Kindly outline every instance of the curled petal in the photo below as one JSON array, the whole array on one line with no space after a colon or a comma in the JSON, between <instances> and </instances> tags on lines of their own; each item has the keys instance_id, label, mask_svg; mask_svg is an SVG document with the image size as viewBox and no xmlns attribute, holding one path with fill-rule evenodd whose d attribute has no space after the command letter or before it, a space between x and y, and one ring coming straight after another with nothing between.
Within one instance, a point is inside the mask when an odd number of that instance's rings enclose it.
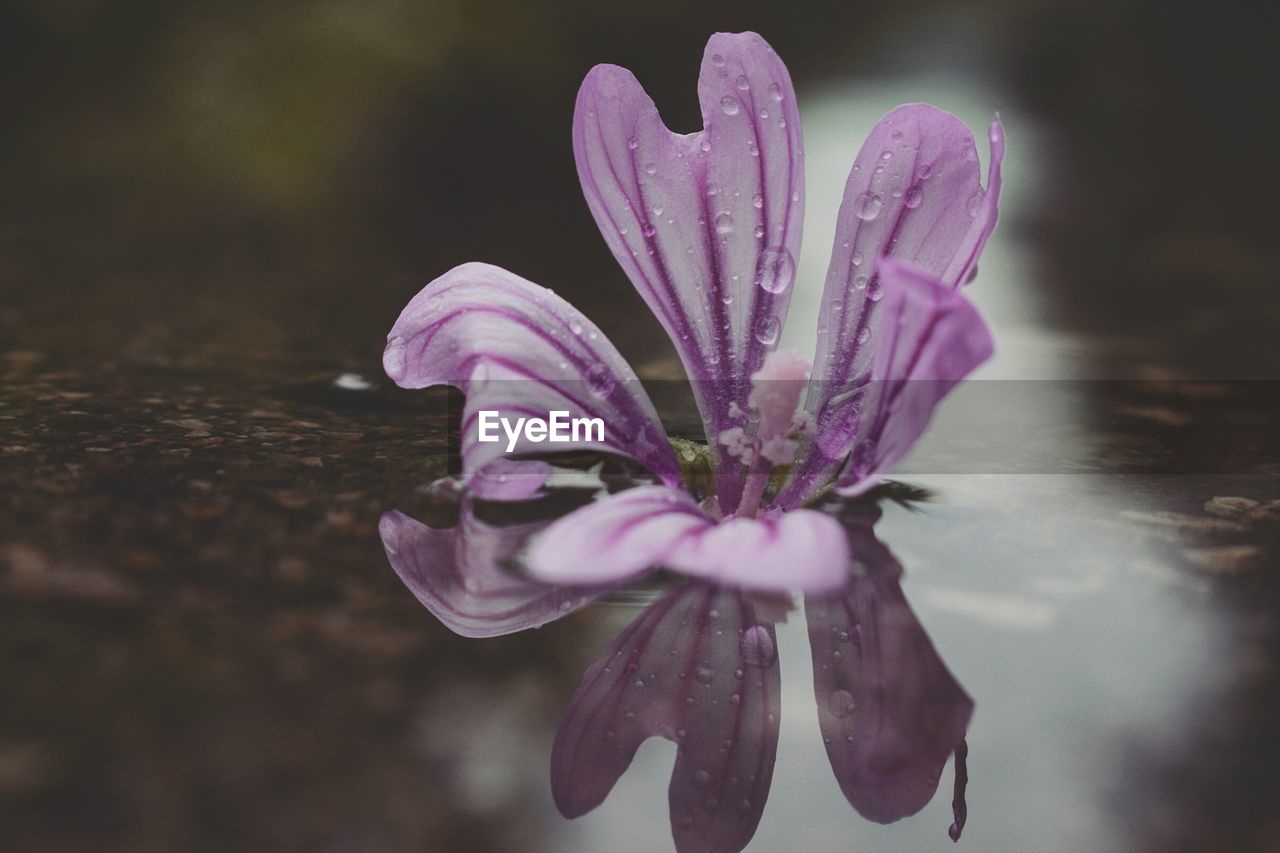
<instances>
[{"instance_id":1,"label":"curled petal","mask_svg":"<svg viewBox=\"0 0 1280 853\"><path fill-rule=\"evenodd\" d=\"M387 556L395 572L419 601L449 629L464 637L490 637L538 627L577 609L602 594L602 588L556 587L535 583L507 572L502 565L539 525L494 527L477 520L465 504L457 528L433 529L396 510L383 514L378 527Z\"/></svg>"},{"instance_id":2,"label":"curled petal","mask_svg":"<svg viewBox=\"0 0 1280 853\"><path fill-rule=\"evenodd\" d=\"M917 267L885 260L877 267L885 288L881 334L876 342L872 367L873 380L866 399L866 407L848 465L836 484L839 494L854 496L874 485L904 457L924 431L937 405L948 392L992 354L993 344L989 330L974 305L962 294Z\"/></svg>"},{"instance_id":3,"label":"curled petal","mask_svg":"<svg viewBox=\"0 0 1280 853\"><path fill-rule=\"evenodd\" d=\"M668 791L672 834L680 853L735 853L745 847L755 832L769 792L778 742L780 705L780 680L773 627L744 594L698 582L685 582L645 609L583 676L556 733L551 762L552 792L558 809L567 817L577 817L599 806L628 767L642 741L659 736L675 742L679 748Z\"/></svg>"},{"instance_id":4,"label":"curled petal","mask_svg":"<svg viewBox=\"0 0 1280 853\"><path fill-rule=\"evenodd\" d=\"M795 510L753 518L732 518L684 537L667 556L665 564L674 570L716 582L751 590L784 591L796 588L815 592L835 589L844 585L848 576L848 551L846 537L838 522L829 516L813 510Z\"/></svg>"},{"instance_id":5,"label":"curled petal","mask_svg":"<svg viewBox=\"0 0 1280 853\"><path fill-rule=\"evenodd\" d=\"M886 824L918 812L932 799L948 757L956 750L959 775L963 740L975 704L946 668L904 597L899 582L901 567L886 548L868 532L851 534L855 552L867 571L853 577L846 591L832 596L806 597L805 610L811 648L819 724L833 772L848 801L863 817ZM963 790L958 781L954 806L958 825L963 823Z\"/></svg>"},{"instance_id":6,"label":"curled petal","mask_svg":"<svg viewBox=\"0 0 1280 853\"><path fill-rule=\"evenodd\" d=\"M997 117L990 126L991 156L986 190L981 185L976 145L971 131L955 116L922 103L895 108L876 125L860 150L846 187L822 300L814 371L806 405L825 437L842 436L865 410L861 388L874 379L872 361L882 329L882 306L891 289L876 265L882 257L910 263L952 288L961 286L976 269L979 253L995 227L1005 140ZM837 471L851 447L846 441L814 441L778 501L784 507L802 502Z\"/></svg>"},{"instance_id":7,"label":"curled petal","mask_svg":"<svg viewBox=\"0 0 1280 853\"><path fill-rule=\"evenodd\" d=\"M603 423L603 441L597 431L583 430L575 443L535 442L522 432L510 454L548 453L571 450L593 450L617 454L640 462L669 484L679 483L678 465L655 410L631 368L598 328L552 292L493 265L470 263L457 267L429 284L410 301L390 331L383 368L397 384L410 389L446 383L460 388L466 396L462 425L462 474L469 482L484 468L497 460L509 461L507 436L495 422L487 433L497 441L480 442L481 410L496 411L514 423L520 416L547 419L552 411L567 412L566 419L597 418ZM489 497L537 492L532 482L545 468L519 469L520 482L501 489L496 477L516 473L509 465L503 473L485 479Z\"/></svg>"},{"instance_id":8,"label":"curled petal","mask_svg":"<svg viewBox=\"0 0 1280 853\"><path fill-rule=\"evenodd\" d=\"M799 115L788 71L769 45L756 33L714 34L706 47L698 86L704 129L688 135L674 134L665 127L653 102L628 70L610 64L594 67L579 91L574 120L574 151L586 199L609 247L674 342L691 380L710 442L730 425L729 405L746 400L750 377L776 343L787 310L801 235L803 178ZM723 507L736 505L741 470L721 448L720 500Z\"/></svg>"},{"instance_id":9,"label":"curled petal","mask_svg":"<svg viewBox=\"0 0 1280 853\"><path fill-rule=\"evenodd\" d=\"M547 583L601 584L619 582L651 568L662 567L703 579L745 589L776 592L799 588L808 591L830 590L845 583L848 565L847 541L837 521L819 512L806 510L772 514L759 518L731 518L719 523L705 514L687 492L660 486L643 486L612 495L559 519L533 539L525 559L531 575Z\"/></svg>"},{"instance_id":10,"label":"curled petal","mask_svg":"<svg viewBox=\"0 0 1280 853\"><path fill-rule=\"evenodd\" d=\"M683 537L714 525L687 492L662 486L642 486L607 497L558 519L531 542L525 560L531 575L545 582L559 584L594 584L619 582L660 564Z\"/></svg>"}]
</instances>

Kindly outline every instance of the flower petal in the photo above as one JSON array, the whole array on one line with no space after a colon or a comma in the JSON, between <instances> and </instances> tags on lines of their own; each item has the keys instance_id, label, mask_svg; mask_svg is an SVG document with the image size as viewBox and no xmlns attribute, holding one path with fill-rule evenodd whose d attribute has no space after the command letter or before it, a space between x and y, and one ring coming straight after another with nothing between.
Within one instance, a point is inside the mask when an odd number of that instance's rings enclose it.
<instances>
[{"instance_id":1,"label":"flower petal","mask_svg":"<svg viewBox=\"0 0 1280 853\"><path fill-rule=\"evenodd\" d=\"M783 592L792 589L816 592L836 589L847 583L849 559L846 535L837 520L815 510L795 510L784 513L773 513L757 518L732 518L684 537L666 557L665 565L677 571L716 582L751 590Z\"/></svg>"},{"instance_id":2,"label":"flower petal","mask_svg":"<svg viewBox=\"0 0 1280 853\"><path fill-rule=\"evenodd\" d=\"M880 331L879 306L888 289L876 265L883 256L912 263L952 287L960 287L976 269L977 259L996 222L1004 139L997 117L990 126L991 157L986 191L981 187L977 152L972 132L955 116L922 103L897 107L875 126L858 155L845 190L820 313L813 377L806 404L821 434L843 440L848 421L856 420L860 388L871 380L872 357ZM850 449L847 441L812 442L779 502L784 507L801 502L833 475Z\"/></svg>"},{"instance_id":3,"label":"flower petal","mask_svg":"<svg viewBox=\"0 0 1280 853\"><path fill-rule=\"evenodd\" d=\"M885 824L920 811L934 795L947 758L961 746L975 704L944 665L905 599L899 583L901 567L884 545L868 532L853 535L854 549L868 571L854 576L845 592L832 596L806 598L805 607L814 671L814 686L820 728L834 774L849 803L865 818ZM962 791L958 788L957 823L963 810Z\"/></svg>"},{"instance_id":4,"label":"flower petal","mask_svg":"<svg viewBox=\"0 0 1280 853\"><path fill-rule=\"evenodd\" d=\"M580 90L574 115L574 151L587 202L612 252L673 340L690 378L710 443L729 425L728 406L746 401L750 377L776 343L789 301L802 226L803 160L799 117L788 71L769 45L756 33L714 34L706 47L698 86L704 129L693 134L674 134L665 127L653 102L628 70L607 64L592 68ZM735 506L741 471L720 448L721 504Z\"/></svg>"},{"instance_id":5,"label":"flower petal","mask_svg":"<svg viewBox=\"0 0 1280 853\"><path fill-rule=\"evenodd\" d=\"M552 472L552 466L545 461L529 459L511 459L503 457L495 459L476 471L468 480L468 490L473 497L491 501L522 501L538 497Z\"/></svg>"},{"instance_id":6,"label":"flower petal","mask_svg":"<svg viewBox=\"0 0 1280 853\"><path fill-rule=\"evenodd\" d=\"M531 542L525 560L531 575L547 583L566 584L590 584L619 582L660 564L683 537L714 525L687 492L657 485L638 487L612 495L581 508L555 521Z\"/></svg>"},{"instance_id":7,"label":"flower petal","mask_svg":"<svg viewBox=\"0 0 1280 853\"><path fill-rule=\"evenodd\" d=\"M677 850L686 853L735 853L746 846L755 832L770 789L779 733L780 679L774 631L744 594L697 582L688 582L676 587L644 610L585 673L556 732L551 761L552 793L560 812L570 818L587 813L603 801L632 760L641 742L657 735L679 745L669 788L670 819Z\"/></svg>"},{"instance_id":8,"label":"flower petal","mask_svg":"<svg viewBox=\"0 0 1280 853\"><path fill-rule=\"evenodd\" d=\"M886 292L882 310L881 333L876 342L866 403L849 463L837 483L837 492L848 497L872 487L901 461L926 428L938 403L949 391L993 353L993 342L988 328L973 304L961 293L918 268L895 261L882 261L877 268Z\"/></svg>"},{"instance_id":9,"label":"flower petal","mask_svg":"<svg viewBox=\"0 0 1280 853\"><path fill-rule=\"evenodd\" d=\"M501 566L540 524L495 528L477 520L466 503L457 528L433 529L397 511L386 512L380 520L379 530L390 564L415 597L449 629L464 637L490 637L541 626L579 608L604 593L602 588L554 587L535 583L506 572Z\"/></svg>"},{"instance_id":10,"label":"flower petal","mask_svg":"<svg viewBox=\"0 0 1280 853\"><path fill-rule=\"evenodd\" d=\"M731 518L720 523L707 516L687 492L660 486L642 486L607 497L561 518L533 539L525 558L530 574L547 583L594 584L620 582L651 568L664 567L699 578L744 589L775 592L792 590L823 591L839 587L847 580L848 560L847 540L837 520L818 512L807 510L771 514L758 518Z\"/></svg>"},{"instance_id":11,"label":"flower petal","mask_svg":"<svg viewBox=\"0 0 1280 853\"><path fill-rule=\"evenodd\" d=\"M571 443L532 442L522 434L512 453L517 454L594 450L618 454L645 465L666 483L679 483L678 465L653 405L628 364L597 327L552 292L498 267L470 262L455 268L426 286L406 306L390 332L384 358L384 371L400 386L414 389L445 383L460 388L466 396L462 427L463 476L468 480L494 460L508 458L506 438L498 428L499 441L479 442L479 411L492 409L506 416L548 418L551 411L566 411L568 418L601 418L605 440L582 440Z\"/></svg>"}]
</instances>

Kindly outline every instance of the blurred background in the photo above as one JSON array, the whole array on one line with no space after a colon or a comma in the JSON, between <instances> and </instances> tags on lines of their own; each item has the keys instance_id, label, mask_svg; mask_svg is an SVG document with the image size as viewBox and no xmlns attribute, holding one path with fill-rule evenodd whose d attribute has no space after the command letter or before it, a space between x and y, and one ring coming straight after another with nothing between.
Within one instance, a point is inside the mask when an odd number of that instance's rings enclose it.
<instances>
[{"instance_id":1,"label":"blurred background","mask_svg":"<svg viewBox=\"0 0 1280 853\"><path fill-rule=\"evenodd\" d=\"M631 67L678 132L698 128L695 82L704 41L712 31L758 30L788 63L798 91L808 159L806 237L787 340L808 346L842 181L867 130L894 103L929 100L980 128L999 109L1010 144L1004 212L971 294L991 320L1000 351L986 379L1057 380L1030 428L1059 457L1088 456L1079 468L955 476L907 467L942 498L922 514L889 511L881 532L912 574L904 588L978 708L971 737L971 824L962 843L979 850L1280 850L1277 638L1280 325L1280 161L1275 156L1277 11L1257 4L1079 0L943 2L469 2L432 0L228 3L5 0L0 18L0 677L0 817L9 850L669 850L662 797L670 756L652 743L601 812L567 825L546 793L546 756L556 719L582 670L635 611L606 605L528 636L469 643L448 633L415 604L386 565L375 530L381 511L432 512L421 486L443 472L448 395L390 388L379 368L386 333L404 303L425 283L463 260L491 261L556 290L598 323L646 378L672 376L672 349L610 256L581 198L568 135L578 82L599 61ZM937 802L909 828L866 826L839 797L814 731L802 618L782 634L786 720L774 798L752 849L942 849L948 804Z\"/></svg>"}]
</instances>

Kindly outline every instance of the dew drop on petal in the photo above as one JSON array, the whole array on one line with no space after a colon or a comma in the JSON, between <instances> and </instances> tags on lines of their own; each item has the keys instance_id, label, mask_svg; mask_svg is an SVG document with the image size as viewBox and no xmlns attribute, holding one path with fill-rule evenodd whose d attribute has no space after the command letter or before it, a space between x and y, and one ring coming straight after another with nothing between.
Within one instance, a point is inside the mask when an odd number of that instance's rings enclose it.
<instances>
[{"instance_id":1,"label":"dew drop on petal","mask_svg":"<svg viewBox=\"0 0 1280 853\"><path fill-rule=\"evenodd\" d=\"M763 196L759 193L755 193L752 198L752 206L758 209L763 207Z\"/></svg>"},{"instance_id":2,"label":"dew drop on petal","mask_svg":"<svg viewBox=\"0 0 1280 853\"><path fill-rule=\"evenodd\" d=\"M878 277L868 283L867 298L874 302L880 301L883 296L883 290Z\"/></svg>"},{"instance_id":3,"label":"dew drop on petal","mask_svg":"<svg viewBox=\"0 0 1280 853\"><path fill-rule=\"evenodd\" d=\"M923 195L921 187L916 185L907 190L904 197L904 204L907 209L915 209L921 204Z\"/></svg>"},{"instance_id":4,"label":"dew drop on petal","mask_svg":"<svg viewBox=\"0 0 1280 853\"><path fill-rule=\"evenodd\" d=\"M777 316L765 315L758 320L755 326L754 333L757 340L762 344L769 346L776 344L779 338L781 329L781 323Z\"/></svg>"},{"instance_id":5,"label":"dew drop on petal","mask_svg":"<svg viewBox=\"0 0 1280 853\"><path fill-rule=\"evenodd\" d=\"M638 147L638 140L634 137L628 138L628 148L631 150L636 150Z\"/></svg>"},{"instance_id":6,"label":"dew drop on petal","mask_svg":"<svg viewBox=\"0 0 1280 853\"><path fill-rule=\"evenodd\" d=\"M721 107L723 112L729 116L733 116L739 113L740 109L740 103L733 95L725 95L721 100Z\"/></svg>"},{"instance_id":7,"label":"dew drop on petal","mask_svg":"<svg viewBox=\"0 0 1280 853\"><path fill-rule=\"evenodd\" d=\"M970 218L976 218L984 198L984 193L980 190L974 193L967 202L966 211Z\"/></svg>"},{"instance_id":8,"label":"dew drop on petal","mask_svg":"<svg viewBox=\"0 0 1280 853\"><path fill-rule=\"evenodd\" d=\"M744 75L739 75L735 80L735 87L741 91L747 91L750 85L748 78Z\"/></svg>"},{"instance_id":9,"label":"dew drop on petal","mask_svg":"<svg viewBox=\"0 0 1280 853\"><path fill-rule=\"evenodd\" d=\"M795 267L793 259L789 251L784 248L767 250L761 256L756 277L757 284L767 292L776 294L785 292L792 284L795 273Z\"/></svg>"},{"instance_id":10,"label":"dew drop on petal","mask_svg":"<svg viewBox=\"0 0 1280 853\"><path fill-rule=\"evenodd\" d=\"M644 166L644 170L649 176L655 175L657 171L657 167L655 163L650 162Z\"/></svg>"},{"instance_id":11,"label":"dew drop on petal","mask_svg":"<svg viewBox=\"0 0 1280 853\"><path fill-rule=\"evenodd\" d=\"M727 212L722 212L715 218L715 225L716 231L720 234L728 234L733 231L734 226L731 214Z\"/></svg>"},{"instance_id":12,"label":"dew drop on petal","mask_svg":"<svg viewBox=\"0 0 1280 853\"><path fill-rule=\"evenodd\" d=\"M883 205L881 195L869 192L864 192L855 199L855 213L860 220L867 221L872 221L878 216Z\"/></svg>"},{"instance_id":13,"label":"dew drop on petal","mask_svg":"<svg viewBox=\"0 0 1280 853\"><path fill-rule=\"evenodd\" d=\"M832 694L829 704L829 709L831 713L838 717L848 717L853 715L856 710L853 697L847 690L837 690Z\"/></svg>"},{"instance_id":14,"label":"dew drop on petal","mask_svg":"<svg viewBox=\"0 0 1280 853\"><path fill-rule=\"evenodd\" d=\"M592 393L599 397L608 397L613 391L616 384L612 372L604 363L597 363L587 370L586 381L588 386Z\"/></svg>"},{"instance_id":15,"label":"dew drop on petal","mask_svg":"<svg viewBox=\"0 0 1280 853\"><path fill-rule=\"evenodd\" d=\"M739 650L744 661L751 666L760 667L766 667L772 664L776 659L776 648L767 628L760 625L754 625L746 630L741 638Z\"/></svg>"},{"instance_id":16,"label":"dew drop on petal","mask_svg":"<svg viewBox=\"0 0 1280 853\"><path fill-rule=\"evenodd\" d=\"M903 139L904 134L900 129L896 129L891 132L890 137L892 141L899 142Z\"/></svg>"},{"instance_id":17,"label":"dew drop on petal","mask_svg":"<svg viewBox=\"0 0 1280 853\"><path fill-rule=\"evenodd\" d=\"M768 86L768 91L770 98L776 102L781 102L783 99L783 94L780 86L778 83L774 82Z\"/></svg>"}]
</instances>

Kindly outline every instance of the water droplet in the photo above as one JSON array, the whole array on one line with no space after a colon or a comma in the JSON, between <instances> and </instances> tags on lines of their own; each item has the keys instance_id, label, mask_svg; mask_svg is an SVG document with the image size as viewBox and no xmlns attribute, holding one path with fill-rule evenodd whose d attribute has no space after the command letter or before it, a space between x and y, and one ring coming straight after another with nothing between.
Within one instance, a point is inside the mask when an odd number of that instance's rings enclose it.
<instances>
[{"instance_id":1,"label":"water droplet","mask_svg":"<svg viewBox=\"0 0 1280 853\"><path fill-rule=\"evenodd\" d=\"M634 137L628 138L628 148L635 151L638 147L638 140Z\"/></svg>"},{"instance_id":2,"label":"water droplet","mask_svg":"<svg viewBox=\"0 0 1280 853\"><path fill-rule=\"evenodd\" d=\"M854 278L854 282L853 282L855 289L861 290L866 288L868 281L868 277L864 274L860 274Z\"/></svg>"},{"instance_id":3,"label":"water droplet","mask_svg":"<svg viewBox=\"0 0 1280 853\"><path fill-rule=\"evenodd\" d=\"M868 287L867 298L874 302L880 301L883 296L883 289L878 277L869 282Z\"/></svg>"},{"instance_id":4,"label":"water droplet","mask_svg":"<svg viewBox=\"0 0 1280 853\"><path fill-rule=\"evenodd\" d=\"M597 363L587 370L586 381L588 386L592 393L599 397L607 397L613 392L616 382L610 369L604 363Z\"/></svg>"},{"instance_id":5,"label":"water droplet","mask_svg":"<svg viewBox=\"0 0 1280 853\"><path fill-rule=\"evenodd\" d=\"M646 238L653 237L656 233L656 227L651 223L646 222L642 227L642 233Z\"/></svg>"},{"instance_id":6,"label":"water droplet","mask_svg":"<svg viewBox=\"0 0 1280 853\"><path fill-rule=\"evenodd\" d=\"M710 140L704 138L701 143L700 147L703 152L709 152L712 147Z\"/></svg>"},{"instance_id":7,"label":"water droplet","mask_svg":"<svg viewBox=\"0 0 1280 853\"><path fill-rule=\"evenodd\" d=\"M741 700L741 696L738 692L730 695L729 700L730 704L736 706L740 704Z\"/></svg>"},{"instance_id":8,"label":"water droplet","mask_svg":"<svg viewBox=\"0 0 1280 853\"><path fill-rule=\"evenodd\" d=\"M780 85L776 82L772 82L768 88L769 97L776 102L781 102L783 99L783 94Z\"/></svg>"},{"instance_id":9,"label":"water droplet","mask_svg":"<svg viewBox=\"0 0 1280 853\"><path fill-rule=\"evenodd\" d=\"M711 780L711 774L705 770L699 770L694 773L692 780L693 787L701 788L707 786Z\"/></svg>"},{"instance_id":10,"label":"water droplet","mask_svg":"<svg viewBox=\"0 0 1280 853\"><path fill-rule=\"evenodd\" d=\"M849 692L842 689L834 692L831 697L829 704L829 709L836 717L848 717L853 715L856 710L853 697Z\"/></svg>"},{"instance_id":11,"label":"water droplet","mask_svg":"<svg viewBox=\"0 0 1280 853\"><path fill-rule=\"evenodd\" d=\"M714 673L711 669L703 667L696 670L695 677L698 682L705 685L709 685L714 680Z\"/></svg>"},{"instance_id":12,"label":"water droplet","mask_svg":"<svg viewBox=\"0 0 1280 853\"><path fill-rule=\"evenodd\" d=\"M888 150L884 150L881 155L881 159L887 161L892 158L892 152Z\"/></svg>"},{"instance_id":13,"label":"water droplet","mask_svg":"<svg viewBox=\"0 0 1280 853\"><path fill-rule=\"evenodd\" d=\"M855 250L851 256L851 261L852 265L856 266L861 265L864 259L863 254L859 251Z\"/></svg>"},{"instance_id":14,"label":"water droplet","mask_svg":"<svg viewBox=\"0 0 1280 853\"><path fill-rule=\"evenodd\" d=\"M867 221L873 221L878 215L883 205L882 199L880 195L869 192L864 192L855 199L855 213L860 220Z\"/></svg>"},{"instance_id":15,"label":"water droplet","mask_svg":"<svg viewBox=\"0 0 1280 853\"><path fill-rule=\"evenodd\" d=\"M732 232L734 228L732 217L729 212L722 212L715 217L715 225L716 231L720 234L728 234Z\"/></svg>"},{"instance_id":16,"label":"water droplet","mask_svg":"<svg viewBox=\"0 0 1280 853\"><path fill-rule=\"evenodd\" d=\"M891 140L895 142L899 142L903 139L904 135L902 131L898 129L894 129L890 135Z\"/></svg>"},{"instance_id":17,"label":"water droplet","mask_svg":"<svg viewBox=\"0 0 1280 853\"><path fill-rule=\"evenodd\" d=\"M653 214L660 217L664 210L663 206L660 204L654 204L652 207Z\"/></svg>"},{"instance_id":18,"label":"water droplet","mask_svg":"<svg viewBox=\"0 0 1280 853\"><path fill-rule=\"evenodd\" d=\"M856 340L859 345L865 345L869 339L870 335L870 330L864 327L857 333Z\"/></svg>"},{"instance_id":19,"label":"water droplet","mask_svg":"<svg viewBox=\"0 0 1280 853\"><path fill-rule=\"evenodd\" d=\"M725 95L721 100L721 107L723 112L729 116L733 116L739 113L740 109L740 103L733 95Z\"/></svg>"},{"instance_id":20,"label":"water droplet","mask_svg":"<svg viewBox=\"0 0 1280 853\"><path fill-rule=\"evenodd\" d=\"M763 207L763 196L759 193L755 193L752 198L752 206L758 209Z\"/></svg>"},{"instance_id":21,"label":"water droplet","mask_svg":"<svg viewBox=\"0 0 1280 853\"><path fill-rule=\"evenodd\" d=\"M394 381L399 381L404 378L407 373L406 350L406 342L402 336L395 336L389 340L384 351L383 360L384 371Z\"/></svg>"},{"instance_id":22,"label":"water droplet","mask_svg":"<svg viewBox=\"0 0 1280 853\"><path fill-rule=\"evenodd\" d=\"M789 251L783 248L766 250L761 256L756 275L756 283L767 292L776 294L784 292L791 286L795 273L794 261Z\"/></svg>"},{"instance_id":23,"label":"water droplet","mask_svg":"<svg viewBox=\"0 0 1280 853\"><path fill-rule=\"evenodd\" d=\"M717 53L712 55L712 61L714 65L719 66L724 66L724 59L722 55Z\"/></svg>"},{"instance_id":24,"label":"water droplet","mask_svg":"<svg viewBox=\"0 0 1280 853\"><path fill-rule=\"evenodd\" d=\"M751 87L748 78L744 75L739 75L735 80L735 87L741 91L746 91Z\"/></svg>"},{"instance_id":25,"label":"water droplet","mask_svg":"<svg viewBox=\"0 0 1280 853\"><path fill-rule=\"evenodd\" d=\"M917 173L920 180L927 180L933 173L933 164L923 164Z\"/></svg>"},{"instance_id":26,"label":"water droplet","mask_svg":"<svg viewBox=\"0 0 1280 853\"><path fill-rule=\"evenodd\" d=\"M637 679L633 684L634 689L640 690L644 688L645 684L643 680Z\"/></svg>"},{"instance_id":27,"label":"water droplet","mask_svg":"<svg viewBox=\"0 0 1280 853\"><path fill-rule=\"evenodd\" d=\"M655 175L657 171L657 167L655 163L650 162L644 165L644 170L649 176Z\"/></svg>"},{"instance_id":28,"label":"water droplet","mask_svg":"<svg viewBox=\"0 0 1280 853\"><path fill-rule=\"evenodd\" d=\"M776 659L776 650L774 642L767 628L761 625L753 625L745 631L740 642L739 650L745 662L751 666L762 667L770 666Z\"/></svg>"},{"instance_id":29,"label":"water droplet","mask_svg":"<svg viewBox=\"0 0 1280 853\"><path fill-rule=\"evenodd\" d=\"M917 185L908 189L904 197L904 204L907 209L915 209L921 204L923 195L921 187Z\"/></svg>"},{"instance_id":30,"label":"water droplet","mask_svg":"<svg viewBox=\"0 0 1280 853\"><path fill-rule=\"evenodd\" d=\"M761 343L767 346L771 346L777 343L780 335L781 327L780 321L776 316L770 315L764 315L756 324L754 331L756 339Z\"/></svg>"},{"instance_id":31,"label":"water droplet","mask_svg":"<svg viewBox=\"0 0 1280 853\"><path fill-rule=\"evenodd\" d=\"M570 330L574 335L579 336L583 333L583 327L579 317L575 316L571 316L568 321L568 325Z\"/></svg>"},{"instance_id":32,"label":"water droplet","mask_svg":"<svg viewBox=\"0 0 1280 853\"><path fill-rule=\"evenodd\" d=\"M969 199L966 206L966 212L971 219L976 217L984 199L984 194L981 190L977 190Z\"/></svg>"}]
</instances>

